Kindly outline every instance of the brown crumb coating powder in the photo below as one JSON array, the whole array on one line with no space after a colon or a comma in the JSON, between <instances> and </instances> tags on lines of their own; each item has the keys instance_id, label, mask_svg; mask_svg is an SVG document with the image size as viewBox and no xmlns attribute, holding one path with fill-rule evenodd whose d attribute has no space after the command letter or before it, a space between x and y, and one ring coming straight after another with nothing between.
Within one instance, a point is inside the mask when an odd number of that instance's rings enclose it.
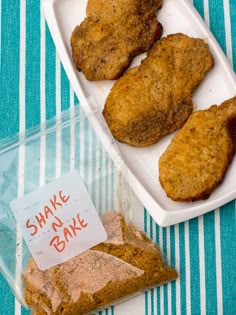
<instances>
[{"instance_id":1,"label":"brown crumb coating powder","mask_svg":"<svg viewBox=\"0 0 236 315\"><path fill-rule=\"evenodd\" d=\"M123 216L115 211L111 211L102 216L103 223L108 235L108 239L104 242L77 256L62 264L45 271L40 271L37 267L33 259L31 258L24 272L25 290L25 302L35 309L34 315L40 315L45 314L82 315L103 307L146 288L162 284L162 283L176 279L177 272L164 264L159 249L143 233L139 231L131 224L126 224Z\"/></svg>"}]
</instances>

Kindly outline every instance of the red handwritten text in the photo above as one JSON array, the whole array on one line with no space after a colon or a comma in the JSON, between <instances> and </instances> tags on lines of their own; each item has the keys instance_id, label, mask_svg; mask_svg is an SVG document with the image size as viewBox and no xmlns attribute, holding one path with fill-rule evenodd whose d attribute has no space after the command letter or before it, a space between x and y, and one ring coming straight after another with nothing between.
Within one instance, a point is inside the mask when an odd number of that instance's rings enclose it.
<instances>
[{"instance_id":1,"label":"red handwritten text","mask_svg":"<svg viewBox=\"0 0 236 315\"><path fill-rule=\"evenodd\" d=\"M55 211L59 208L57 207L61 207L66 203L67 203L71 196L67 196L63 195L62 191L59 191L57 195L53 195L51 199L50 199L48 203L50 205L45 205L42 211L38 213L35 217L35 221L34 225L29 218L26 222L26 227L31 230L30 236L35 236L41 228L42 229L47 223L49 218L51 217L55 217L58 222L58 226L62 226L62 223L59 218L54 215L54 211ZM54 227L53 225L53 229L55 230ZM55 222L55 226L56 228L56 224Z\"/></svg>"},{"instance_id":2,"label":"red handwritten text","mask_svg":"<svg viewBox=\"0 0 236 315\"><path fill-rule=\"evenodd\" d=\"M66 246L70 241L72 239L76 237L80 231L88 226L88 225L89 224L84 221L85 220L80 218L80 214L78 214L75 219L74 217L72 220L72 224L69 225L69 227L64 227L63 230L63 236L64 237L60 238L59 235L54 236L50 242L50 246L55 248L57 252L62 252L65 250ZM55 227L54 231L57 231L56 227L54 226Z\"/></svg>"}]
</instances>

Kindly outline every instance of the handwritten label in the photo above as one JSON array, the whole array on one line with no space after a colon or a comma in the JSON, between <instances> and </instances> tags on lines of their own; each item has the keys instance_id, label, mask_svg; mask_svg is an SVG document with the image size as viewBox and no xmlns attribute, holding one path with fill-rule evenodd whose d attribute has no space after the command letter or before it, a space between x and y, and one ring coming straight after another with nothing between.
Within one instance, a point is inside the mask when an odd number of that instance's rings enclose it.
<instances>
[{"instance_id":1,"label":"handwritten label","mask_svg":"<svg viewBox=\"0 0 236 315\"><path fill-rule=\"evenodd\" d=\"M40 270L44 270L64 262L69 259L83 252L105 240L107 235L86 188L78 172L74 171L23 197L11 202L11 208L22 231L23 236Z\"/></svg>"}]
</instances>

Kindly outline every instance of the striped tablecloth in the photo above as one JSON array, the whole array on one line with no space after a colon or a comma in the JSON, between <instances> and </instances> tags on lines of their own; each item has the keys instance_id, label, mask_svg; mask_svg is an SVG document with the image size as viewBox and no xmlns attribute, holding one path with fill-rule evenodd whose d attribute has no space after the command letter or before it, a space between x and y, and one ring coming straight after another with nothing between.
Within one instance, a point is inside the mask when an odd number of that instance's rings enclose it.
<instances>
[{"instance_id":1,"label":"striped tablecloth","mask_svg":"<svg viewBox=\"0 0 236 315\"><path fill-rule=\"evenodd\" d=\"M132 315L153 314L219 314L232 315L236 314L236 242L235 215L236 203L233 201L228 204L205 215L187 222L166 228L161 228L157 226L147 212L143 209L143 220L144 228L149 235L159 243L164 253L170 260L171 264L179 270L181 275L180 280L153 290L122 305L110 308L100 314ZM1 92L0 117L0 138L3 139L17 132L21 132L50 118L74 103L75 97L64 70L56 53L55 48L40 7L40 0L0 0L1 24ZM236 0L194 0L193 3L212 31L235 70L236 70ZM0 274L0 315L29 314L26 310L19 306L14 297L4 278Z\"/></svg>"}]
</instances>

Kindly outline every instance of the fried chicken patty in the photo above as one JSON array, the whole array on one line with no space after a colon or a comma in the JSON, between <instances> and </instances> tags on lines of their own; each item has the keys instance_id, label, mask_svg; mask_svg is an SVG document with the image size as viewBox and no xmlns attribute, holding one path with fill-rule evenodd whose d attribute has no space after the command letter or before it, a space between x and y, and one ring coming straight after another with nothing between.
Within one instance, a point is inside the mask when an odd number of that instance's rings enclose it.
<instances>
[{"instance_id":1,"label":"fried chicken patty","mask_svg":"<svg viewBox=\"0 0 236 315\"><path fill-rule=\"evenodd\" d=\"M227 169L233 157L236 145L236 97L235 97L218 106L214 105L208 109L195 112L192 114L184 126L173 139L167 149L161 157L159 161L159 176L160 182L168 197L176 201L193 201L208 198L214 189L222 182Z\"/></svg>"},{"instance_id":2,"label":"fried chicken patty","mask_svg":"<svg viewBox=\"0 0 236 315\"><path fill-rule=\"evenodd\" d=\"M88 80L110 80L117 79L129 65L133 58L137 55L148 50L156 40L160 38L162 34L162 25L157 21L156 12L161 6L163 0L89 0L87 6L86 12L87 16L81 24L74 29L71 38L72 56L78 70L83 72L85 76Z\"/></svg>"},{"instance_id":3,"label":"fried chicken patty","mask_svg":"<svg viewBox=\"0 0 236 315\"><path fill-rule=\"evenodd\" d=\"M164 136L181 127L192 112L193 107L192 100L192 93L196 88L204 77L208 70L213 67L213 58L206 43L201 39L189 37L183 34L173 34L161 39L148 51L148 54L139 67L135 67L127 71L125 75L116 82L107 98L104 109L103 114L108 125L114 137L121 142L134 146L147 146L155 143Z\"/></svg>"}]
</instances>

